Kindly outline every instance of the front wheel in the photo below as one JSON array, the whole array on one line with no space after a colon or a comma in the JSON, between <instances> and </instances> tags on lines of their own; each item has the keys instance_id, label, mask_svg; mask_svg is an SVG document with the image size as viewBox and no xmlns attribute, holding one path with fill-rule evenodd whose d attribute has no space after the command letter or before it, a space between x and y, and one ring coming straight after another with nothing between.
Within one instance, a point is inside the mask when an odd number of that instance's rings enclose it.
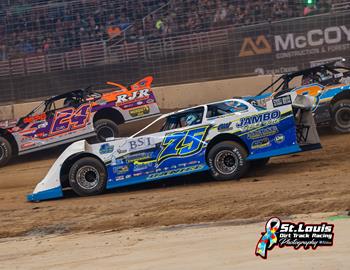
<instances>
[{"instance_id":1,"label":"front wheel","mask_svg":"<svg viewBox=\"0 0 350 270\"><path fill-rule=\"evenodd\" d=\"M71 168L69 174L69 181L70 185L74 192L81 196L88 196L100 194L104 192L106 187L107 177L106 170L104 164L97 159L92 157L86 157L76 161Z\"/></svg>"},{"instance_id":2,"label":"front wheel","mask_svg":"<svg viewBox=\"0 0 350 270\"><path fill-rule=\"evenodd\" d=\"M345 99L337 102L332 106L332 121L331 125L333 130L340 133L349 133L350 131L350 101L349 99Z\"/></svg>"},{"instance_id":3,"label":"front wheel","mask_svg":"<svg viewBox=\"0 0 350 270\"><path fill-rule=\"evenodd\" d=\"M4 166L9 162L12 157L12 149L11 145L8 140L2 137L0 137L0 167Z\"/></svg>"},{"instance_id":4,"label":"front wheel","mask_svg":"<svg viewBox=\"0 0 350 270\"><path fill-rule=\"evenodd\" d=\"M210 168L211 175L217 180L221 180L240 179L245 174L249 167L249 161L245 160L248 154L245 148L240 144L236 142L228 141L224 141L217 144L211 148L208 154L208 164Z\"/></svg>"},{"instance_id":5,"label":"front wheel","mask_svg":"<svg viewBox=\"0 0 350 270\"><path fill-rule=\"evenodd\" d=\"M107 138L115 138L117 137L119 133L117 124L112 121L108 119L99 119L101 120L97 120L94 125L96 133L96 138L97 142L105 142Z\"/></svg>"}]
</instances>

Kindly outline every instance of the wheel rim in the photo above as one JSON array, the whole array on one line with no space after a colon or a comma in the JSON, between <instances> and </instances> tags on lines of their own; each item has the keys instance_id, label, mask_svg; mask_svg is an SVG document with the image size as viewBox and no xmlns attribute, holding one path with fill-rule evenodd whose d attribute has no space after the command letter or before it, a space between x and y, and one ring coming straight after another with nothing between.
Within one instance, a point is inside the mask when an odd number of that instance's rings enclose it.
<instances>
[{"instance_id":1,"label":"wheel rim","mask_svg":"<svg viewBox=\"0 0 350 270\"><path fill-rule=\"evenodd\" d=\"M342 108L341 107L338 111L337 109L336 115L335 115L338 126L342 128L346 129L350 128L350 109L346 107Z\"/></svg>"},{"instance_id":2,"label":"wheel rim","mask_svg":"<svg viewBox=\"0 0 350 270\"><path fill-rule=\"evenodd\" d=\"M77 172L76 179L79 186L84 189L92 189L96 187L100 181L100 175L98 171L95 167L86 165L80 168Z\"/></svg>"},{"instance_id":3,"label":"wheel rim","mask_svg":"<svg viewBox=\"0 0 350 270\"><path fill-rule=\"evenodd\" d=\"M111 127L107 126L104 126L100 128L99 129L97 133L97 134L99 141L106 141L107 138L115 137L115 133L113 129Z\"/></svg>"},{"instance_id":4,"label":"wheel rim","mask_svg":"<svg viewBox=\"0 0 350 270\"><path fill-rule=\"evenodd\" d=\"M233 151L229 150L221 150L216 156L214 160L215 167L218 171L218 172L222 174L227 175L234 173L237 169L238 168L239 160L237 156Z\"/></svg>"}]
</instances>

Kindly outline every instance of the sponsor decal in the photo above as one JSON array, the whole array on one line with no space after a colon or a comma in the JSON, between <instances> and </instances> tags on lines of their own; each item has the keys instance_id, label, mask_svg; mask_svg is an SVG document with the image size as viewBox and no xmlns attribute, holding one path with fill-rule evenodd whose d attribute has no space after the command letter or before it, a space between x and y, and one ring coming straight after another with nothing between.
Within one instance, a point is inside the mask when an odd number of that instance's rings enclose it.
<instances>
[{"instance_id":1,"label":"sponsor decal","mask_svg":"<svg viewBox=\"0 0 350 270\"><path fill-rule=\"evenodd\" d=\"M135 117L140 117L150 113L150 109L149 106L143 106L138 108L130 110L129 111L130 116Z\"/></svg>"},{"instance_id":2,"label":"sponsor decal","mask_svg":"<svg viewBox=\"0 0 350 270\"><path fill-rule=\"evenodd\" d=\"M223 131L232 130L233 128L231 127L232 123L233 122L228 122L230 123L225 123L221 124L218 126L218 130L219 132Z\"/></svg>"},{"instance_id":3,"label":"sponsor decal","mask_svg":"<svg viewBox=\"0 0 350 270\"><path fill-rule=\"evenodd\" d=\"M202 165L196 165L198 166L194 166L183 168L175 169L157 173L150 174L147 178L147 180L150 180L159 178L164 177L181 174L188 173L199 170L203 169L206 166Z\"/></svg>"},{"instance_id":4,"label":"sponsor decal","mask_svg":"<svg viewBox=\"0 0 350 270\"><path fill-rule=\"evenodd\" d=\"M247 135L248 139L252 139L252 140L260 138L265 137L271 136L277 134L279 131L277 127L276 126L273 126L264 128L254 131L252 131Z\"/></svg>"},{"instance_id":5,"label":"sponsor decal","mask_svg":"<svg viewBox=\"0 0 350 270\"><path fill-rule=\"evenodd\" d=\"M139 153L131 154L127 156L127 158L128 162L132 162L139 161L147 160L152 158L152 152L141 152Z\"/></svg>"},{"instance_id":6,"label":"sponsor decal","mask_svg":"<svg viewBox=\"0 0 350 270\"><path fill-rule=\"evenodd\" d=\"M273 110L275 111L267 112L247 117L245 117L241 118L239 123L236 124L236 127L241 130L248 130L261 127L264 126L271 125L279 123L281 112L277 110Z\"/></svg>"},{"instance_id":7,"label":"sponsor decal","mask_svg":"<svg viewBox=\"0 0 350 270\"><path fill-rule=\"evenodd\" d=\"M150 90L151 89L143 89L141 90L132 92L129 94L122 94L117 97L116 103L117 105L141 99L145 99L149 97L151 93Z\"/></svg>"},{"instance_id":8,"label":"sponsor decal","mask_svg":"<svg viewBox=\"0 0 350 270\"><path fill-rule=\"evenodd\" d=\"M258 149L265 148L271 146L271 144L269 138L263 138L252 142L251 147L253 149Z\"/></svg>"},{"instance_id":9,"label":"sponsor decal","mask_svg":"<svg viewBox=\"0 0 350 270\"><path fill-rule=\"evenodd\" d=\"M279 134L275 136L274 140L277 144L281 144L283 141L284 143L285 137L283 134Z\"/></svg>"},{"instance_id":10,"label":"sponsor decal","mask_svg":"<svg viewBox=\"0 0 350 270\"><path fill-rule=\"evenodd\" d=\"M151 163L134 163L134 166L133 171L136 172L142 171L150 168L155 164Z\"/></svg>"},{"instance_id":11,"label":"sponsor decal","mask_svg":"<svg viewBox=\"0 0 350 270\"><path fill-rule=\"evenodd\" d=\"M117 153L120 154L126 153L127 151L128 150L121 149L117 149Z\"/></svg>"},{"instance_id":12,"label":"sponsor decal","mask_svg":"<svg viewBox=\"0 0 350 270\"><path fill-rule=\"evenodd\" d=\"M24 118L23 121L26 125L27 124L38 121L42 121L46 120L46 113L41 113L43 114L28 117Z\"/></svg>"},{"instance_id":13,"label":"sponsor decal","mask_svg":"<svg viewBox=\"0 0 350 270\"><path fill-rule=\"evenodd\" d=\"M255 55L268 54L272 53L272 48L266 37L264 35L260 35L255 39L251 37L244 38L244 39L239 55L239 57L244 57L251 56Z\"/></svg>"},{"instance_id":14,"label":"sponsor decal","mask_svg":"<svg viewBox=\"0 0 350 270\"><path fill-rule=\"evenodd\" d=\"M114 179L117 181L123 180L126 178L123 176L119 176Z\"/></svg>"},{"instance_id":15,"label":"sponsor decal","mask_svg":"<svg viewBox=\"0 0 350 270\"><path fill-rule=\"evenodd\" d=\"M286 247L293 247L296 251L302 247L306 250L310 248L314 250L321 246L333 246L334 236L334 225L325 222L318 224L307 224L303 222L296 223L286 222L282 222L279 218L275 217L267 221L265 227L265 231L261 233L261 237L256 246L255 251L255 255L267 260L268 251L270 251L276 246L281 248Z\"/></svg>"},{"instance_id":16,"label":"sponsor decal","mask_svg":"<svg viewBox=\"0 0 350 270\"><path fill-rule=\"evenodd\" d=\"M105 154L112 153L114 150L114 145L111 145L107 143L108 144L103 144L100 146L99 153L101 154Z\"/></svg>"},{"instance_id":17,"label":"sponsor decal","mask_svg":"<svg viewBox=\"0 0 350 270\"><path fill-rule=\"evenodd\" d=\"M121 166L113 167L113 173L116 174L121 173L125 173L129 171L129 169L127 165L123 165L125 166Z\"/></svg>"},{"instance_id":18,"label":"sponsor decal","mask_svg":"<svg viewBox=\"0 0 350 270\"><path fill-rule=\"evenodd\" d=\"M270 42L266 36L267 35L260 35L256 37L247 37L243 39L242 45L239 53L239 57L247 57L251 56L275 53L276 59L281 59L309 55L314 55L322 53L331 53L349 50L350 46L350 29L345 25L335 25L329 27L312 29L303 33L291 33L276 35L272 35Z\"/></svg>"},{"instance_id":19,"label":"sponsor decal","mask_svg":"<svg viewBox=\"0 0 350 270\"><path fill-rule=\"evenodd\" d=\"M35 146L35 143L33 142L27 142L29 143L25 143L21 144L21 148L23 149L28 148Z\"/></svg>"},{"instance_id":20,"label":"sponsor decal","mask_svg":"<svg viewBox=\"0 0 350 270\"><path fill-rule=\"evenodd\" d=\"M129 147L131 151L136 149L139 150L149 148L152 146L152 141L151 137L148 137L144 138L140 138L133 140L128 141Z\"/></svg>"},{"instance_id":21,"label":"sponsor decal","mask_svg":"<svg viewBox=\"0 0 350 270\"><path fill-rule=\"evenodd\" d=\"M290 95L286 95L288 96L284 96L277 98L276 98L272 100L274 108L275 107L279 107L292 104L292 100Z\"/></svg>"}]
</instances>

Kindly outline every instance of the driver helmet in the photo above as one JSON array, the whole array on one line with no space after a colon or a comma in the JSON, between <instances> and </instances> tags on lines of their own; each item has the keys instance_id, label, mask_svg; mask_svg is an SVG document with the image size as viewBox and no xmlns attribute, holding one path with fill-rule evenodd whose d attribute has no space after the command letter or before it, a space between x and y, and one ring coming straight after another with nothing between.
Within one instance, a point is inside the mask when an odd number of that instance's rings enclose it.
<instances>
[{"instance_id":1,"label":"driver helmet","mask_svg":"<svg viewBox=\"0 0 350 270\"><path fill-rule=\"evenodd\" d=\"M64 102L64 107L67 107L72 106L72 99L69 97L65 99Z\"/></svg>"},{"instance_id":2,"label":"driver helmet","mask_svg":"<svg viewBox=\"0 0 350 270\"><path fill-rule=\"evenodd\" d=\"M310 74L306 74L308 75L304 75L302 78L302 85L307 85L313 83L312 75Z\"/></svg>"},{"instance_id":3,"label":"driver helmet","mask_svg":"<svg viewBox=\"0 0 350 270\"><path fill-rule=\"evenodd\" d=\"M190 126L196 124L198 121L198 115L197 115L193 113L191 114L190 114L187 116L185 121L186 125L186 126Z\"/></svg>"}]
</instances>

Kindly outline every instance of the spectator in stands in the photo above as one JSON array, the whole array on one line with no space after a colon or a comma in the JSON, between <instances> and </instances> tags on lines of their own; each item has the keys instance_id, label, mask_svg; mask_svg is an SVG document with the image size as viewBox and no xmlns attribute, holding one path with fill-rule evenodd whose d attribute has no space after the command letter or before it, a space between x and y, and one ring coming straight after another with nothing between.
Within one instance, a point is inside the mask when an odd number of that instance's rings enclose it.
<instances>
[{"instance_id":1,"label":"spectator in stands","mask_svg":"<svg viewBox=\"0 0 350 270\"><path fill-rule=\"evenodd\" d=\"M12 0L10 1L0 1L0 33L1 43L0 58L9 57L18 57L24 55L32 55L36 53L52 53L79 48L81 43L113 39L117 39L122 34L123 30L128 29L125 36L132 41L148 38L159 38L173 35L207 31L224 27L240 26L312 14L328 12L331 8L330 0L318 0L314 6L304 6L304 2L299 0L183 0L115 0L78 0L70 1L58 0L50 5L51 1L39 0Z\"/></svg>"}]
</instances>

